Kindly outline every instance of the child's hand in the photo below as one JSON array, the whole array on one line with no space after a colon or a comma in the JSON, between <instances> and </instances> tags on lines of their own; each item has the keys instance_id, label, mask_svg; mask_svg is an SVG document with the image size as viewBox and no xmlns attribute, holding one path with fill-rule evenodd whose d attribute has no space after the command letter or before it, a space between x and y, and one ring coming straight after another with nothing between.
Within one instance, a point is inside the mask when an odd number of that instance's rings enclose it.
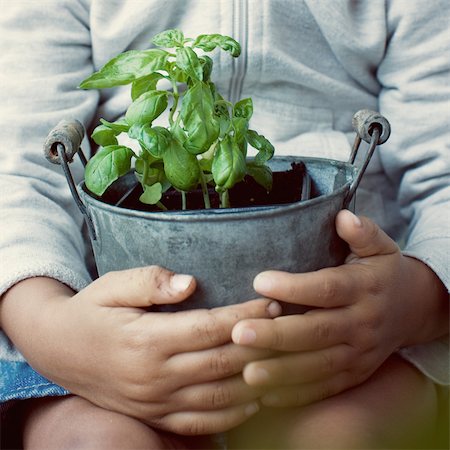
<instances>
[{"instance_id":1,"label":"child's hand","mask_svg":"<svg viewBox=\"0 0 450 450\"><path fill-rule=\"evenodd\" d=\"M280 305L269 300L257 300L238 305L215 309L172 313L147 312L142 308L154 304L178 303L188 297L195 290L195 279L186 275L176 275L156 266L110 273L100 278L74 296L70 290L54 280L42 278L28 280L12 289L4 298L1 311L2 325L30 363L43 375L79 395L102 407L136 417L153 426L181 434L206 434L223 431L239 424L258 410L256 399L261 395L261 389L247 386L240 373L247 362L270 355L266 350L243 348L231 343L231 330L238 321L247 318L270 318L280 313ZM28 286L28 298L23 290ZM44 300L36 300L37 295Z\"/></svg>"},{"instance_id":2,"label":"child's hand","mask_svg":"<svg viewBox=\"0 0 450 450\"><path fill-rule=\"evenodd\" d=\"M275 299L317 308L305 314L279 317L273 320L244 320L233 327L233 342L249 347L279 350L279 357L249 363L244 370L244 379L250 386L272 388L261 400L266 406L286 406L303 405L328 397L365 381L395 350L404 346L431 340L448 332L448 297L442 283L426 265L415 259L402 255L398 247L386 234L367 218L359 219L348 211L341 211L336 220L337 232L350 246L352 252L343 266L302 274L293 274L275 271L264 272L255 278L254 286L259 293Z\"/></svg>"}]
</instances>

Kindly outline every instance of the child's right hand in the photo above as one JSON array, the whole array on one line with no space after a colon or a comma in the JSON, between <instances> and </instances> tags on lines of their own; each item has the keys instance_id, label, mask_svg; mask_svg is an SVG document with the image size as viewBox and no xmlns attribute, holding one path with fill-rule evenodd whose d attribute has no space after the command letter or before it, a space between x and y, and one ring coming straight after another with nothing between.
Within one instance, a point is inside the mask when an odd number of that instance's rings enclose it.
<instances>
[{"instance_id":1,"label":"child's right hand","mask_svg":"<svg viewBox=\"0 0 450 450\"><path fill-rule=\"evenodd\" d=\"M106 274L75 295L69 288L54 280L46 278L29 279L19 283L5 294L0 305L1 326L33 367L43 375L74 393L102 407L136 417L153 426L180 434L206 434L224 431L238 425L258 410L257 398L261 395L261 389L247 386L242 377L241 372L246 363L268 356L266 350L243 348L231 343L231 330L238 321L248 318L270 318L280 314L280 305L269 300L259 300L212 310L197 310L172 313L148 312L142 308L155 304L177 303L187 298L195 290L195 280L190 276L174 274L162 268L153 266Z\"/></svg>"}]
</instances>

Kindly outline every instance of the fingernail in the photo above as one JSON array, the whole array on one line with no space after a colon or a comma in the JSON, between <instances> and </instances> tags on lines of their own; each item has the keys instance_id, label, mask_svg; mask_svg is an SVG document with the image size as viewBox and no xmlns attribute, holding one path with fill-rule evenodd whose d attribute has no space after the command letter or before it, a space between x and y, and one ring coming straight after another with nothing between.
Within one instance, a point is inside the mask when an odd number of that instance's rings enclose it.
<instances>
[{"instance_id":1,"label":"fingernail","mask_svg":"<svg viewBox=\"0 0 450 450\"><path fill-rule=\"evenodd\" d=\"M194 278L190 275L180 274L176 274L171 277L170 282L170 287L174 290L178 292L182 292L186 291L192 282Z\"/></svg>"},{"instance_id":2,"label":"fingernail","mask_svg":"<svg viewBox=\"0 0 450 450\"><path fill-rule=\"evenodd\" d=\"M254 380L251 380L259 384L263 384L270 380L269 379L269 373L266 369L262 368L257 368L254 372L251 377Z\"/></svg>"},{"instance_id":3,"label":"fingernail","mask_svg":"<svg viewBox=\"0 0 450 450\"><path fill-rule=\"evenodd\" d=\"M280 403L280 399L279 395L272 393L268 393L270 394L266 394L261 397L261 401L264 405L269 406L275 406L279 404Z\"/></svg>"},{"instance_id":4,"label":"fingernail","mask_svg":"<svg viewBox=\"0 0 450 450\"><path fill-rule=\"evenodd\" d=\"M273 301L267 306L267 310L268 312L270 317L274 318L280 316L282 312L282 308L280 304L278 302L274 301Z\"/></svg>"},{"instance_id":5,"label":"fingernail","mask_svg":"<svg viewBox=\"0 0 450 450\"><path fill-rule=\"evenodd\" d=\"M270 292L272 288L272 282L271 278L268 274L264 273L259 273L255 278L253 284L254 288L256 291L261 293Z\"/></svg>"},{"instance_id":6,"label":"fingernail","mask_svg":"<svg viewBox=\"0 0 450 450\"><path fill-rule=\"evenodd\" d=\"M256 333L253 329L249 328L243 328L237 332L237 334L235 342L239 344L245 345L254 343L256 339Z\"/></svg>"},{"instance_id":7,"label":"fingernail","mask_svg":"<svg viewBox=\"0 0 450 450\"><path fill-rule=\"evenodd\" d=\"M356 215L352 213L353 217L353 221L355 226L359 228L363 226L361 219Z\"/></svg>"},{"instance_id":8,"label":"fingernail","mask_svg":"<svg viewBox=\"0 0 450 450\"><path fill-rule=\"evenodd\" d=\"M245 415L247 416L251 416L258 412L260 408L258 403L254 402L256 403L252 403L246 406L245 411Z\"/></svg>"}]
</instances>

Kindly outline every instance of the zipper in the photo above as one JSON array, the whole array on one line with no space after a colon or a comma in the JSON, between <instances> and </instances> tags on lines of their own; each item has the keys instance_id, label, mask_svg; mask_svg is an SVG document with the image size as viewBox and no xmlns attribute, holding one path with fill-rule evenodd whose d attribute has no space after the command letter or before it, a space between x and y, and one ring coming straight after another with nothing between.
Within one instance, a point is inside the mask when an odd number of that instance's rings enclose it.
<instances>
[{"instance_id":1,"label":"zipper","mask_svg":"<svg viewBox=\"0 0 450 450\"><path fill-rule=\"evenodd\" d=\"M248 32L248 0L233 0L233 38L239 42L241 46L241 55L237 58L233 58L232 63L232 76L230 81L229 94L229 101L234 104L240 99L242 92L243 84L247 69Z\"/></svg>"}]
</instances>

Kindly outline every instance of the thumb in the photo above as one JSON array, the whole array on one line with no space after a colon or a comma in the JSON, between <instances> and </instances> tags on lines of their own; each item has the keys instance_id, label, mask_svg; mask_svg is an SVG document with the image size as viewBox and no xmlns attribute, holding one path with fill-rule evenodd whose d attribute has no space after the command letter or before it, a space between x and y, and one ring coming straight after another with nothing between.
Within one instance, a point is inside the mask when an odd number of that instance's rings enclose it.
<instances>
[{"instance_id":1,"label":"thumb","mask_svg":"<svg viewBox=\"0 0 450 450\"><path fill-rule=\"evenodd\" d=\"M336 217L336 231L341 238L349 244L352 253L361 258L377 255L385 255L394 253L399 251L397 244L377 225L371 220L366 217L359 217L348 210L341 210Z\"/></svg>"},{"instance_id":2,"label":"thumb","mask_svg":"<svg viewBox=\"0 0 450 450\"><path fill-rule=\"evenodd\" d=\"M149 266L119 271L115 271L107 273L93 282L85 291L89 290L89 297L101 306L118 307L146 307L156 304L163 304L178 303L185 299L194 292L196 285L195 279L190 275L176 274L164 268L154 265Z\"/></svg>"}]
</instances>

